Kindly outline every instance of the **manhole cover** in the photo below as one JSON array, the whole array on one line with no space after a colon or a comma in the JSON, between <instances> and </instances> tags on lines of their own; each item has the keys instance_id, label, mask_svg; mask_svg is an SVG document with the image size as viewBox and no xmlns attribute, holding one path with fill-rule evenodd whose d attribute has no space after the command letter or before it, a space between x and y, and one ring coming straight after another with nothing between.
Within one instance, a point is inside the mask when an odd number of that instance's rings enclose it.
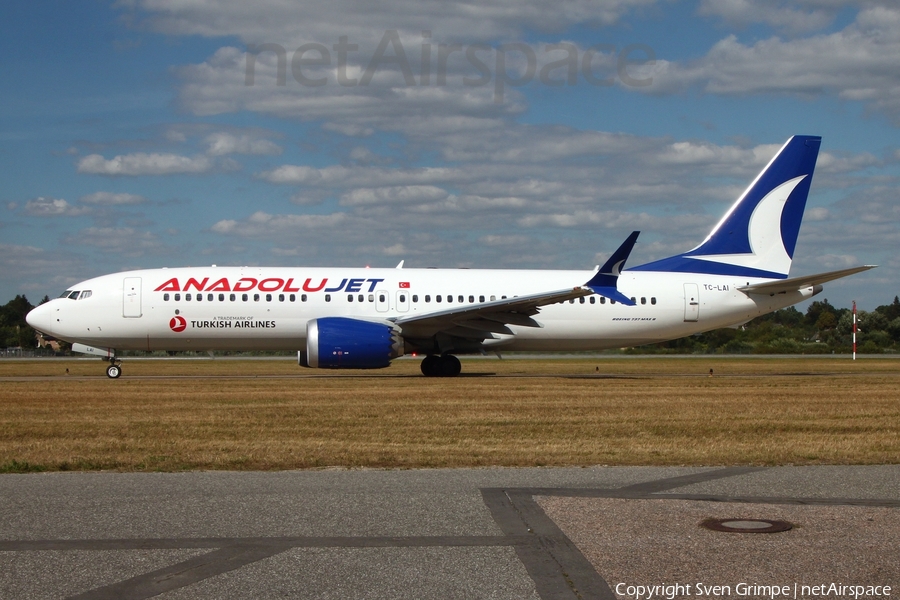
<instances>
[{"instance_id":1,"label":"manhole cover","mask_svg":"<svg viewBox=\"0 0 900 600\"><path fill-rule=\"evenodd\" d=\"M714 531L740 533L772 533L786 531L792 529L792 524L786 521L774 520L733 518L719 519L708 518L702 522L701 526Z\"/></svg>"}]
</instances>

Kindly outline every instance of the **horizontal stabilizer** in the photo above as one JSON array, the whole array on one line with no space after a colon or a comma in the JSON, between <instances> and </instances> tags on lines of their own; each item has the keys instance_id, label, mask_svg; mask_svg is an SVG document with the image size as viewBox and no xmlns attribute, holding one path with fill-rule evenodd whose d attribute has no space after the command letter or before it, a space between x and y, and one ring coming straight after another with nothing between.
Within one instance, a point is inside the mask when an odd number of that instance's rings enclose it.
<instances>
[{"instance_id":1,"label":"horizontal stabilizer","mask_svg":"<svg viewBox=\"0 0 900 600\"><path fill-rule=\"evenodd\" d=\"M859 267L782 280L739 287L740 291L749 294L761 294L770 295L793 292L848 276L877 267L877 265L866 265Z\"/></svg>"}]
</instances>

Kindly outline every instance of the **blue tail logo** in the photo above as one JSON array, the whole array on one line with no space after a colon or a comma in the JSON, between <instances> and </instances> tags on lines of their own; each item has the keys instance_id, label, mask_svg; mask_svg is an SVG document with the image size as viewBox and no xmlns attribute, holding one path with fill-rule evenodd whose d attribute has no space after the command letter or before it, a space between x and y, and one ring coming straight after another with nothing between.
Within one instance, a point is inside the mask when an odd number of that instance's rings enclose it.
<instances>
[{"instance_id":1,"label":"blue tail logo","mask_svg":"<svg viewBox=\"0 0 900 600\"><path fill-rule=\"evenodd\" d=\"M790 138L734 204L701 244L685 253L636 267L632 270L653 271L669 271L785 279L789 273L821 141L818 136L795 136Z\"/></svg>"}]
</instances>

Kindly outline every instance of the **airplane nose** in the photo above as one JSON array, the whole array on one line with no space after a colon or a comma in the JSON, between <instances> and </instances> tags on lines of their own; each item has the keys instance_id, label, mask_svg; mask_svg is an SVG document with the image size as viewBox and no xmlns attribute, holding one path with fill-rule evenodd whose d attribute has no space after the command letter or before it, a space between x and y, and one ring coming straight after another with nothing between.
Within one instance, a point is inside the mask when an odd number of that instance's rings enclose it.
<instances>
[{"instance_id":1,"label":"airplane nose","mask_svg":"<svg viewBox=\"0 0 900 600\"><path fill-rule=\"evenodd\" d=\"M34 329L48 334L51 331L53 322L51 309L49 307L49 303L46 303L31 310L26 316L26 322Z\"/></svg>"}]
</instances>

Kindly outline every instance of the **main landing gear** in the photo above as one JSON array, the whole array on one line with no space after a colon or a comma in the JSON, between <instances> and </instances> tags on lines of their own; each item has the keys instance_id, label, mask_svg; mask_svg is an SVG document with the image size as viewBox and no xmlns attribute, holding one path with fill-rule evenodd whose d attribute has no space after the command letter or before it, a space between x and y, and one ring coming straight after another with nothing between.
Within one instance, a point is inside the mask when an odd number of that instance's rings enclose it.
<instances>
[{"instance_id":1,"label":"main landing gear","mask_svg":"<svg viewBox=\"0 0 900 600\"><path fill-rule=\"evenodd\" d=\"M121 366L121 362L114 357L109 358L110 364L106 370L107 376L112 379L116 379L120 377L122 372Z\"/></svg>"},{"instance_id":2,"label":"main landing gear","mask_svg":"<svg viewBox=\"0 0 900 600\"><path fill-rule=\"evenodd\" d=\"M423 374L428 377L454 377L459 375L461 371L461 365L458 358L448 353L443 355L429 355L424 358L421 364L421 370Z\"/></svg>"}]
</instances>

